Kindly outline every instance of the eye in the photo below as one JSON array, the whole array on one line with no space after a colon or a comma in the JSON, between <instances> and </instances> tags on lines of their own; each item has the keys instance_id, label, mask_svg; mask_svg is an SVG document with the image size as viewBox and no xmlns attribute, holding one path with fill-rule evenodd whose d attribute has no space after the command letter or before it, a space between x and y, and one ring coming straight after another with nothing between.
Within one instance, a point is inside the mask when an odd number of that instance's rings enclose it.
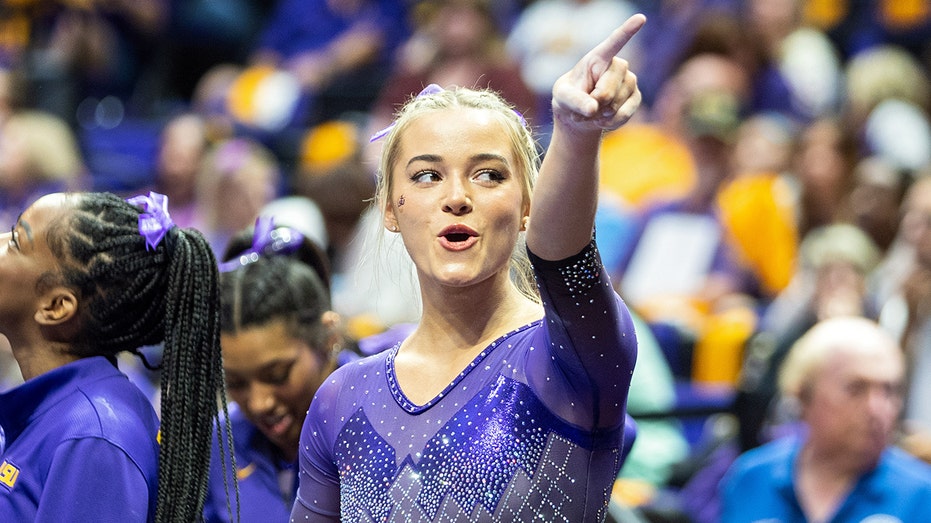
<instances>
[{"instance_id":1,"label":"eye","mask_svg":"<svg viewBox=\"0 0 931 523\"><path fill-rule=\"evenodd\" d=\"M438 181L440 178L439 174L435 171L431 170L422 170L415 173L410 177L411 181L415 183L430 183Z\"/></svg>"},{"instance_id":2,"label":"eye","mask_svg":"<svg viewBox=\"0 0 931 523\"><path fill-rule=\"evenodd\" d=\"M295 362L292 362L282 366L276 366L275 368L271 369L262 377L262 381L270 385L274 385L276 386L285 384L288 380Z\"/></svg>"},{"instance_id":3,"label":"eye","mask_svg":"<svg viewBox=\"0 0 931 523\"><path fill-rule=\"evenodd\" d=\"M15 225L11 230L11 234L9 242L10 246L11 246L16 249L19 250L20 247L18 239L18 233L16 230Z\"/></svg>"},{"instance_id":4,"label":"eye","mask_svg":"<svg viewBox=\"0 0 931 523\"><path fill-rule=\"evenodd\" d=\"M887 383L882 385L884 395L888 398L894 399L896 400L902 397L903 393L902 386L897 383Z\"/></svg>"},{"instance_id":5,"label":"eye","mask_svg":"<svg viewBox=\"0 0 931 523\"><path fill-rule=\"evenodd\" d=\"M864 395L868 390L868 384L860 380L856 380L847 384L846 389L848 394L852 397L859 397Z\"/></svg>"},{"instance_id":6,"label":"eye","mask_svg":"<svg viewBox=\"0 0 931 523\"><path fill-rule=\"evenodd\" d=\"M480 171L475 175L474 180L480 183L491 183L496 184L501 182L507 178L499 171L492 169L486 169L481 171Z\"/></svg>"},{"instance_id":7,"label":"eye","mask_svg":"<svg viewBox=\"0 0 931 523\"><path fill-rule=\"evenodd\" d=\"M226 382L226 386L228 391L238 391L244 389L246 386L246 381L244 380L227 376Z\"/></svg>"}]
</instances>

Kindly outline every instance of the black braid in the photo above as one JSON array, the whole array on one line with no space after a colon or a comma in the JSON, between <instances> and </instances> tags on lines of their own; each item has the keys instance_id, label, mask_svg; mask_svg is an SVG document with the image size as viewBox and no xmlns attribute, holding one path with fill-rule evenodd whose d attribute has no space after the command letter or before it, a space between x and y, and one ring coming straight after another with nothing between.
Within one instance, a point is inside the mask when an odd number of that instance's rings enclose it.
<instances>
[{"instance_id":1,"label":"black braid","mask_svg":"<svg viewBox=\"0 0 931 523\"><path fill-rule=\"evenodd\" d=\"M70 263L63 264L64 279L78 290L84 306L81 311L82 335L75 343L73 350L81 356L96 354L112 356L120 352L158 343L163 339L164 296L168 283L166 267L168 257L163 243L153 252L146 252L145 241L138 233L138 210L114 195L92 193L80 197L70 229L60 228L52 235L59 236L69 229L71 236L49 243L55 249L61 249L60 259L69 259Z\"/></svg>"},{"instance_id":2,"label":"black braid","mask_svg":"<svg viewBox=\"0 0 931 523\"><path fill-rule=\"evenodd\" d=\"M154 251L147 251L145 241L138 231L140 209L109 193L86 193L78 198L71 228L60 228L50 237L49 244L63 260L63 278L79 292L81 334L73 349L81 356L98 355L112 356L121 351L135 351L141 346L163 342L160 447L156 522L187 522L201 520L206 491L214 421L218 419L218 400L225 416L227 409L219 336L219 291L217 265L211 247L197 230L173 228ZM236 463L230 451L230 463Z\"/></svg>"},{"instance_id":3,"label":"black braid","mask_svg":"<svg viewBox=\"0 0 931 523\"><path fill-rule=\"evenodd\" d=\"M324 345L327 334L320 321L323 313L330 309L330 299L326 288L314 269L295 258L277 257L262 257L257 261L221 275L221 325L223 332L236 332L244 328L266 325L269 321L284 320L290 335L305 342L325 358L329 348Z\"/></svg>"}]
</instances>

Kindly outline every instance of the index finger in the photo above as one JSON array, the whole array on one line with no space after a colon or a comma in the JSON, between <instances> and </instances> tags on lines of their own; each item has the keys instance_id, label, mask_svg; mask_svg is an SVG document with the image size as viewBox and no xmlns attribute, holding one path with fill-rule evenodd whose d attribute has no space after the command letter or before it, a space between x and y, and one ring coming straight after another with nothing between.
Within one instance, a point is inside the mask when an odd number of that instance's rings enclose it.
<instances>
[{"instance_id":1,"label":"index finger","mask_svg":"<svg viewBox=\"0 0 931 523\"><path fill-rule=\"evenodd\" d=\"M591 51L591 55L604 61L609 61L621 51L621 50L640 29L642 28L646 21L646 17L642 14L638 13L627 19L621 26L616 29L603 41L599 44Z\"/></svg>"}]
</instances>

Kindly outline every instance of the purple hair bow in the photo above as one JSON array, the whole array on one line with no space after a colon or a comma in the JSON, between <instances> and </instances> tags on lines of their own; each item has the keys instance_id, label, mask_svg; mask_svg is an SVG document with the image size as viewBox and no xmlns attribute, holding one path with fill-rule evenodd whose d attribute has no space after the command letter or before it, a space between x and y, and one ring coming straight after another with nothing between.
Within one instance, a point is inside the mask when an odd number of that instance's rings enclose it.
<instances>
[{"instance_id":1,"label":"purple hair bow","mask_svg":"<svg viewBox=\"0 0 931 523\"><path fill-rule=\"evenodd\" d=\"M259 216L255 223L252 243L252 247L235 258L219 265L219 271L224 272L229 272L239 267L247 265L258 260L260 256L289 255L298 251L304 241L304 236L299 232L289 227L276 227L272 216Z\"/></svg>"},{"instance_id":2,"label":"purple hair bow","mask_svg":"<svg viewBox=\"0 0 931 523\"><path fill-rule=\"evenodd\" d=\"M171 219L168 210L168 196L150 191L148 195L141 195L128 199L128 203L141 207L144 212L139 215L138 224L139 233L146 239L146 250L154 250L174 224Z\"/></svg>"}]
</instances>

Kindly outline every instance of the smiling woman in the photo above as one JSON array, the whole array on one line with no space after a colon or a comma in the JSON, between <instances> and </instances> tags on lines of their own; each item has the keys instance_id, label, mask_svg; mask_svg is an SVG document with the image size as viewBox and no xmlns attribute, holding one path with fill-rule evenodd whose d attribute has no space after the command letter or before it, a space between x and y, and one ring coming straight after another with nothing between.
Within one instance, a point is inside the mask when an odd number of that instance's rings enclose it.
<instances>
[{"instance_id":1,"label":"smiling woman","mask_svg":"<svg viewBox=\"0 0 931 523\"><path fill-rule=\"evenodd\" d=\"M300 485L291 515L293 521L471 520L476 521L603 521L612 485L625 456L626 400L637 351L632 319L604 271L592 236L598 184L597 153L603 131L621 126L641 102L634 75L616 54L645 22L639 14L628 20L559 80L553 88L554 129L546 156L540 165L536 143L524 119L495 92L430 86L402 107L393 125L375 136L384 140L376 204L383 212L383 227L400 235L417 271L424 313L412 334L389 350L336 370L318 389L304 423L299 449Z\"/></svg>"},{"instance_id":2,"label":"smiling woman","mask_svg":"<svg viewBox=\"0 0 931 523\"><path fill-rule=\"evenodd\" d=\"M152 193L127 201L106 193L51 194L36 201L20 217L10 233L0 235L0 332L7 337L26 382L0 396L0 423L7 439L0 476L0 521L59 521L65 513L73 521L190 521L200 518L207 477L203 464L208 458L218 397L224 394L219 344L218 277L215 260L206 241L197 231L173 226L164 196ZM137 354L141 346L163 343L161 419L146 398L117 367L116 356L125 350Z\"/></svg>"},{"instance_id":3,"label":"smiling woman","mask_svg":"<svg viewBox=\"0 0 931 523\"><path fill-rule=\"evenodd\" d=\"M255 227L239 232L227 247L221 275L221 342L228 393L232 401L229 417L221 422L233 431L238 468L235 472L240 488L240 520L245 521L286 521L294 498L296 486L296 465L300 432L312 397L321 383L339 363L354 358L356 343L342 334L338 315L330 310L328 262L325 253L316 243L293 228L274 225L272 218L258 218ZM204 514L207 522L235 520L227 503L233 472L220 466L222 446L214 445L208 496Z\"/></svg>"}]
</instances>

